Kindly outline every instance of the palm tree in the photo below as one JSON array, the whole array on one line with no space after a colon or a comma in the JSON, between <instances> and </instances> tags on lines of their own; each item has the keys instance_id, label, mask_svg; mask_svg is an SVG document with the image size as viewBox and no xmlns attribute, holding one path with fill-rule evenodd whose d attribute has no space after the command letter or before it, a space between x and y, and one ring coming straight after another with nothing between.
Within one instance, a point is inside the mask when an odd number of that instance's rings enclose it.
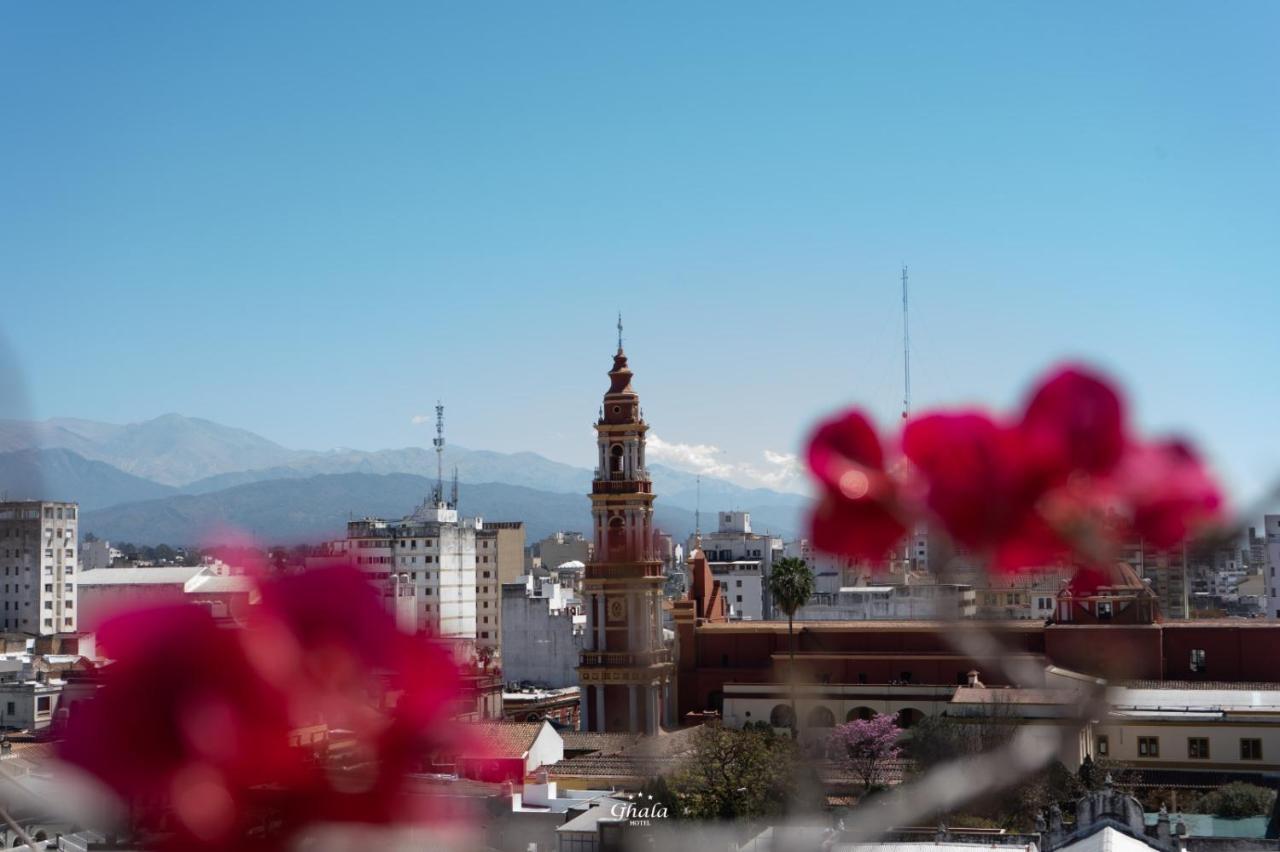
<instances>
[{"instance_id":1,"label":"palm tree","mask_svg":"<svg viewBox=\"0 0 1280 852\"><path fill-rule=\"evenodd\" d=\"M797 610L809 601L814 592L815 584L813 572L801 558L784 557L773 564L769 580L769 589L774 606L787 614L790 654L792 730L793 739L798 737L798 722L795 689L796 682L794 616Z\"/></svg>"}]
</instances>

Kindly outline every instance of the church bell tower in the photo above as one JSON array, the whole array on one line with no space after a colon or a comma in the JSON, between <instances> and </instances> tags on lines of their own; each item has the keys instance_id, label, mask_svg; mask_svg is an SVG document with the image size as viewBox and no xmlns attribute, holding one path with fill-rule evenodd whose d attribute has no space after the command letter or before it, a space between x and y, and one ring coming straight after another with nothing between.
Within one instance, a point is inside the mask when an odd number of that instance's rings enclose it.
<instances>
[{"instance_id":1,"label":"church bell tower","mask_svg":"<svg viewBox=\"0 0 1280 852\"><path fill-rule=\"evenodd\" d=\"M661 628L664 577L662 563L655 555L652 518L654 495L645 463L645 434L649 426L642 419L638 396L631 385L632 374L622 347L620 317L618 345L596 429L598 458L590 497L595 548L593 562L586 567L583 585L587 620L579 671L581 730L657 733L662 725L674 726L671 653L664 645Z\"/></svg>"}]
</instances>

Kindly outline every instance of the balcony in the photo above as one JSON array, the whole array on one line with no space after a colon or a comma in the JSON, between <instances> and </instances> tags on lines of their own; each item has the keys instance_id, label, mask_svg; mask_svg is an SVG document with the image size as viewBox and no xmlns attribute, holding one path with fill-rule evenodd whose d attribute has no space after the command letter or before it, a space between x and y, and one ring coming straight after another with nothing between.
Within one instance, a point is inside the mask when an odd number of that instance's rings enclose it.
<instances>
[{"instance_id":1,"label":"balcony","mask_svg":"<svg viewBox=\"0 0 1280 852\"><path fill-rule=\"evenodd\" d=\"M592 492L596 494L615 494L652 493L652 483L647 481L623 479L616 475L608 481L597 480L592 483Z\"/></svg>"},{"instance_id":2,"label":"balcony","mask_svg":"<svg viewBox=\"0 0 1280 852\"><path fill-rule=\"evenodd\" d=\"M645 668L672 663L671 651L664 648L652 651L638 652L603 652L585 651L580 653L580 665L586 667Z\"/></svg>"}]
</instances>

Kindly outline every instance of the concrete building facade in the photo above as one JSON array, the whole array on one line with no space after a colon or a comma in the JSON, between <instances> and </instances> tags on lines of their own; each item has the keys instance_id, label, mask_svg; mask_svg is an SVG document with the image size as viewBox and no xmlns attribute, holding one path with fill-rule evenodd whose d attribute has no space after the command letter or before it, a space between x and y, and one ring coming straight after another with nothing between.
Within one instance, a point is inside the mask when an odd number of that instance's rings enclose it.
<instances>
[{"instance_id":1,"label":"concrete building facade","mask_svg":"<svg viewBox=\"0 0 1280 852\"><path fill-rule=\"evenodd\" d=\"M1263 538L1266 550L1267 564L1265 573L1266 591L1266 614L1272 618L1280 618L1280 582L1277 578L1277 574L1280 570L1280 514L1264 515Z\"/></svg>"},{"instance_id":2,"label":"concrete building facade","mask_svg":"<svg viewBox=\"0 0 1280 852\"><path fill-rule=\"evenodd\" d=\"M577 668L584 645L586 618L581 601L554 578L526 575L523 579L502 585L502 619L503 675L508 684L528 684L550 688L576 686L578 681Z\"/></svg>"},{"instance_id":3,"label":"concrete building facade","mask_svg":"<svg viewBox=\"0 0 1280 852\"><path fill-rule=\"evenodd\" d=\"M347 538L327 543L320 552L306 559L308 569L341 562L353 564L381 588L402 629L429 631L445 639L475 643L477 636L477 533L484 528L481 518L463 519L451 503L426 501L412 514L396 522L370 517L348 522Z\"/></svg>"},{"instance_id":4,"label":"concrete building facade","mask_svg":"<svg viewBox=\"0 0 1280 852\"><path fill-rule=\"evenodd\" d=\"M0 629L40 636L75 632L78 628L76 601L78 542L78 507L76 503L45 501L0 501L0 567L4 571L0 583Z\"/></svg>"}]
</instances>

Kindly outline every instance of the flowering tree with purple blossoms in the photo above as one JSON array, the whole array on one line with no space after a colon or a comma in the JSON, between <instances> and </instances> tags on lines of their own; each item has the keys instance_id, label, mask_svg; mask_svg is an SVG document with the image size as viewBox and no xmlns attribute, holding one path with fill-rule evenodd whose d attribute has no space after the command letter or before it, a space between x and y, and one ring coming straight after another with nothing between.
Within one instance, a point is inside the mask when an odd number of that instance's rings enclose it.
<instances>
[{"instance_id":1,"label":"flowering tree with purple blossoms","mask_svg":"<svg viewBox=\"0 0 1280 852\"><path fill-rule=\"evenodd\" d=\"M865 787L869 788L878 782L885 764L900 755L898 740L902 732L892 715L879 714L868 720L856 720L836 727L831 736L830 745L838 762L861 778Z\"/></svg>"}]
</instances>

